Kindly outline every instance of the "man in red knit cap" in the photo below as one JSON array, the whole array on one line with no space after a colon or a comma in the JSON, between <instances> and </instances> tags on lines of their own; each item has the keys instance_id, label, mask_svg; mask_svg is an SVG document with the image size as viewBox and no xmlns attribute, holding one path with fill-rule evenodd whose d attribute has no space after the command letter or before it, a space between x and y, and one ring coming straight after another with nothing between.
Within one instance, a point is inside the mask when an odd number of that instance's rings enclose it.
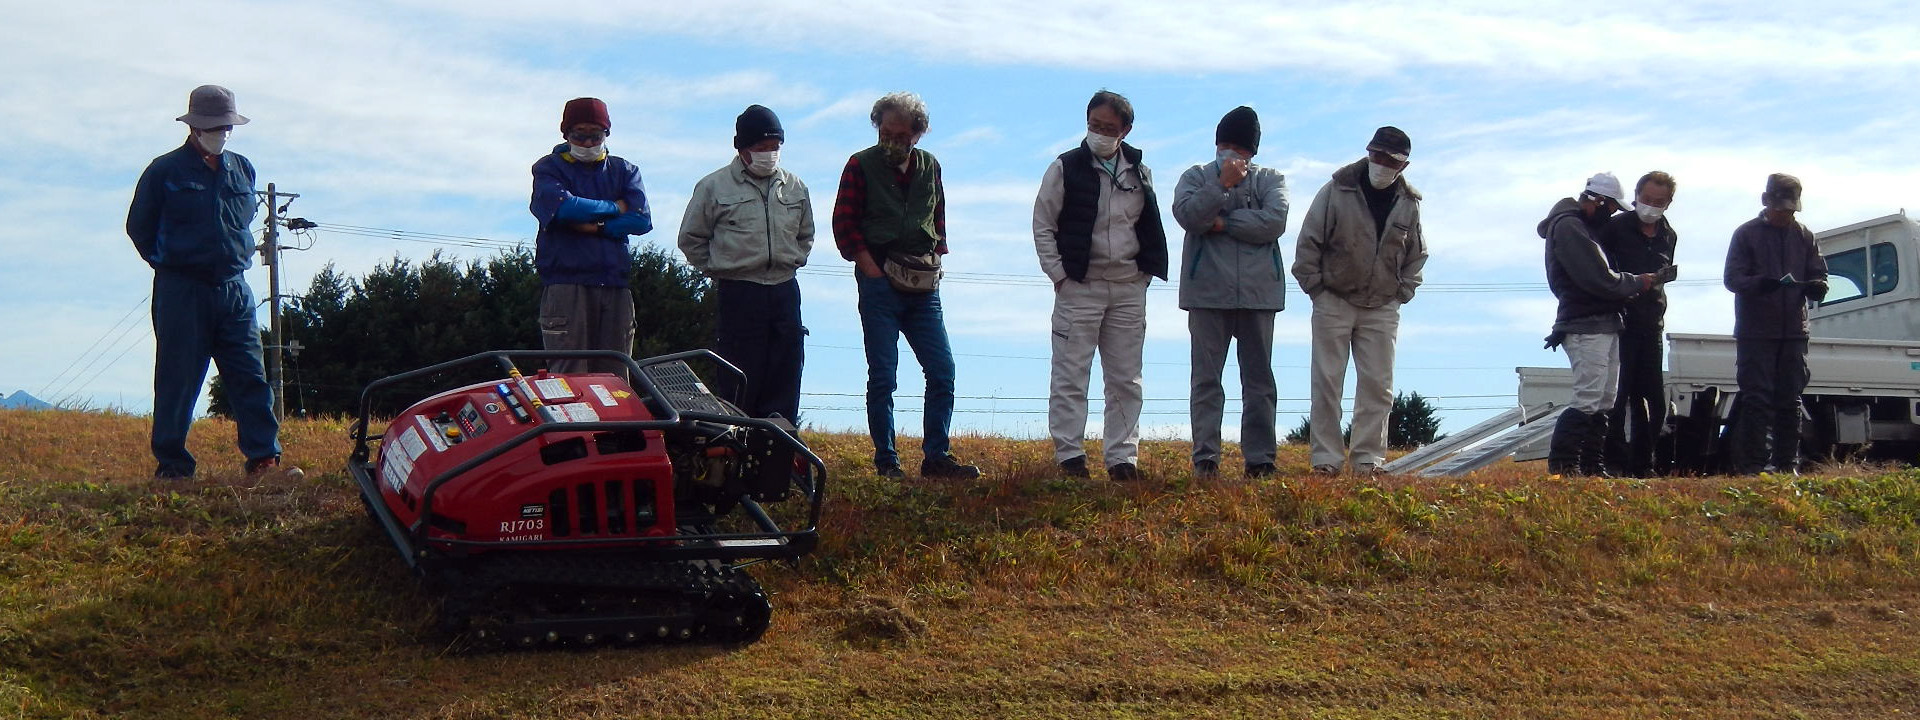
<instances>
[{"instance_id":1,"label":"man in red knit cap","mask_svg":"<svg viewBox=\"0 0 1920 720\"><path fill-rule=\"evenodd\" d=\"M534 261L543 285L539 315L543 346L547 350L614 350L631 354L634 341L634 305L628 282L631 263L627 236L645 234L653 228L640 173L632 163L608 153L605 143L612 129L607 106L597 98L577 98L565 104L560 129L564 141L532 165L533 188L530 209L539 223ZM604 361L563 360L550 363L553 372L622 372L622 365Z\"/></svg>"}]
</instances>

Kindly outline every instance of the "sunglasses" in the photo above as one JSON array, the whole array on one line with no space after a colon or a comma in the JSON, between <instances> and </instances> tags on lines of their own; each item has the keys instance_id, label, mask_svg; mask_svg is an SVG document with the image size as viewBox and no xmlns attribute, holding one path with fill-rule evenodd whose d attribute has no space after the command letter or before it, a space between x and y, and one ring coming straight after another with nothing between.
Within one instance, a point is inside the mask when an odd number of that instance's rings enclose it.
<instances>
[{"instance_id":1,"label":"sunglasses","mask_svg":"<svg viewBox=\"0 0 1920 720\"><path fill-rule=\"evenodd\" d=\"M588 142L605 140L609 134L607 131L596 130L592 131L574 131L567 133L566 138L572 141L583 143Z\"/></svg>"}]
</instances>

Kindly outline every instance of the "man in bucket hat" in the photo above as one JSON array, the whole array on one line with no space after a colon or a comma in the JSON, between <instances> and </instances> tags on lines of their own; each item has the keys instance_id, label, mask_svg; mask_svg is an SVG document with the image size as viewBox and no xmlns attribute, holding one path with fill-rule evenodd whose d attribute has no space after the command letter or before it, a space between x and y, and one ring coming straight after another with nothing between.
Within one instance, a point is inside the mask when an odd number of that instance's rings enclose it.
<instances>
[{"instance_id":1,"label":"man in bucket hat","mask_svg":"<svg viewBox=\"0 0 1920 720\"><path fill-rule=\"evenodd\" d=\"M153 160L138 179L125 227L133 245L154 271L151 309L156 348L154 409L151 447L157 461L155 478L184 479L193 477L197 465L185 442L210 359L217 366L238 428L238 445L246 459L243 468L249 477L281 467L278 421L272 410L272 393L265 376L253 294L241 274L250 267L254 243L249 229L256 210L254 166L244 157L224 149L233 127L250 121L237 113L233 93L220 85L203 85L190 93L188 112L176 119L190 128L184 145Z\"/></svg>"},{"instance_id":2,"label":"man in bucket hat","mask_svg":"<svg viewBox=\"0 0 1920 720\"><path fill-rule=\"evenodd\" d=\"M1741 225L1733 235L1725 262L1724 284L1735 296L1736 375L1739 391L1730 449L1731 471L1743 475L1769 470L1797 474L1798 448L1801 430L1801 393L1810 379L1806 358L1808 350L1808 301L1820 302L1828 293L1827 266L1810 231L1794 217L1801 208L1801 183L1793 175L1775 174L1768 177L1760 216Z\"/></svg>"},{"instance_id":3,"label":"man in bucket hat","mask_svg":"<svg viewBox=\"0 0 1920 720\"><path fill-rule=\"evenodd\" d=\"M530 210L537 220L535 264L543 285L539 313L543 347L548 350L612 350L631 354L634 341L634 304L628 281L631 265L627 236L645 234L652 229L650 211L639 171L632 163L608 153L605 144L612 128L606 103L596 98L577 98L565 104L559 130L564 140L532 166L533 185ZM555 372L624 372L624 366L610 361L555 360L548 367Z\"/></svg>"},{"instance_id":4,"label":"man in bucket hat","mask_svg":"<svg viewBox=\"0 0 1920 720\"><path fill-rule=\"evenodd\" d=\"M1603 459L1608 417L1618 390L1619 334L1623 327L1622 311L1626 300L1653 287L1657 273L1625 274L1612 271L1597 239L1606 222L1620 209L1633 207L1614 174L1603 172L1590 177L1578 198L1562 198L1538 225L1537 232L1545 241L1545 262L1548 285L1558 300L1556 319L1546 345L1549 350L1564 344L1573 373L1573 400L1556 421L1547 456L1550 474L1604 476Z\"/></svg>"}]
</instances>

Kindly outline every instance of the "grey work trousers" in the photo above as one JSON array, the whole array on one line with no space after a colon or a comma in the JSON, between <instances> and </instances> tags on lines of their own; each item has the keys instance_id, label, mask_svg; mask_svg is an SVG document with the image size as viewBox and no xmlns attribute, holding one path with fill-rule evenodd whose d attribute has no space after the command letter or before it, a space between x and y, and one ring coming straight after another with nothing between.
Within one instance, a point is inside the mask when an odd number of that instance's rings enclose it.
<instances>
[{"instance_id":1,"label":"grey work trousers","mask_svg":"<svg viewBox=\"0 0 1920 720\"><path fill-rule=\"evenodd\" d=\"M539 312L543 348L547 350L610 350L632 354L635 335L634 304L631 289L624 287L554 284L543 287ZM623 364L607 360L563 359L548 363L549 371L557 373L607 372L624 376L628 370Z\"/></svg>"},{"instance_id":2,"label":"grey work trousers","mask_svg":"<svg viewBox=\"0 0 1920 720\"><path fill-rule=\"evenodd\" d=\"M1271 364L1273 330L1277 311L1250 309L1190 309L1188 313L1191 342L1191 375L1190 420L1193 439L1192 460L1218 462L1221 451L1221 425L1224 412L1225 395L1220 381L1230 341L1236 344L1242 394L1241 442L1244 461L1247 465L1272 464L1276 452L1277 392Z\"/></svg>"},{"instance_id":3,"label":"grey work trousers","mask_svg":"<svg viewBox=\"0 0 1920 720\"><path fill-rule=\"evenodd\" d=\"M1591 415L1610 411L1616 402L1619 381L1620 361L1619 335L1614 333L1594 334L1567 334L1562 344L1569 358L1572 374L1573 394L1570 407L1584 414Z\"/></svg>"},{"instance_id":4,"label":"grey work trousers","mask_svg":"<svg viewBox=\"0 0 1920 720\"><path fill-rule=\"evenodd\" d=\"M1104 378L1103 439L1105 464L1136 463L1143 396L1142 356L1146 326L1145 301L1148 279L1144 276L1133 282L1095 280L1063 282L1056 293L1052 319L1052 356L1048 421L1057 463L1086 455L1082 445L1088 414L1088 389L1094 353L1098 350Z\"/></svg>"},{"instance_id":5,"label":"grey work trousers","mask_svg":"<svg viewBox=\"0 0 1920 720\"><path fill-rule=\"evenodd\" d=\"M1313 297L1312 328L1310 429L1311 465L1340 467L1348 460L1349 450L1354 467L1377 466L1385 460L1388 424L1393 401L1392 382L1400 304L1397 300L1376 308L1362 308L1328 291ZM1342 404L1346 371L1350 357L1357 374L1350 449L1342 435Z\"/></svg>"}]
</instances>

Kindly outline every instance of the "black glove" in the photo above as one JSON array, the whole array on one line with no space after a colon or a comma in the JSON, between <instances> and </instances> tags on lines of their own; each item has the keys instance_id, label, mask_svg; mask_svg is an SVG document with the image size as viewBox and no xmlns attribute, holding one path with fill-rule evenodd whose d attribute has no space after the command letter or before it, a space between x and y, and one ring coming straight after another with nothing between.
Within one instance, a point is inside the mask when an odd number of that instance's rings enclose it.
<instances>
[{"instance_id":1,"label":"black glove","mask_svg":"<svg viewBox=\"0 0 1920 720\"><path fill-rule=\"evenodd\" d=\"M1655 272L1655 282L1662 284L1674 281L1677 277L1677 265L1671 264L1667 264Z\"/></svg>"},{"instance_id":2,"label":"black glove","mask_svg":"<svg viewBox=\"0 0 1920 720\"><path fill-rule=\"evenodd\" d=\"M1566 338L1566 333L1558 331L1554 331L1545 338L1545 344L1544 349L1549 350L1554 350L1561 346Z\"/></svg>"},{"instance_id":3,"label":"black glove","mask_svg":"<svg viewBox=\"0 0 1920 720\"><path fill-rule=\"evenodd\" d=\"M1816 302L1822 301L1826 295L1829 289L1828 283L1824 280L1815 280L1801 283L1805 297Z\"/></svg>"}]
</instances>

